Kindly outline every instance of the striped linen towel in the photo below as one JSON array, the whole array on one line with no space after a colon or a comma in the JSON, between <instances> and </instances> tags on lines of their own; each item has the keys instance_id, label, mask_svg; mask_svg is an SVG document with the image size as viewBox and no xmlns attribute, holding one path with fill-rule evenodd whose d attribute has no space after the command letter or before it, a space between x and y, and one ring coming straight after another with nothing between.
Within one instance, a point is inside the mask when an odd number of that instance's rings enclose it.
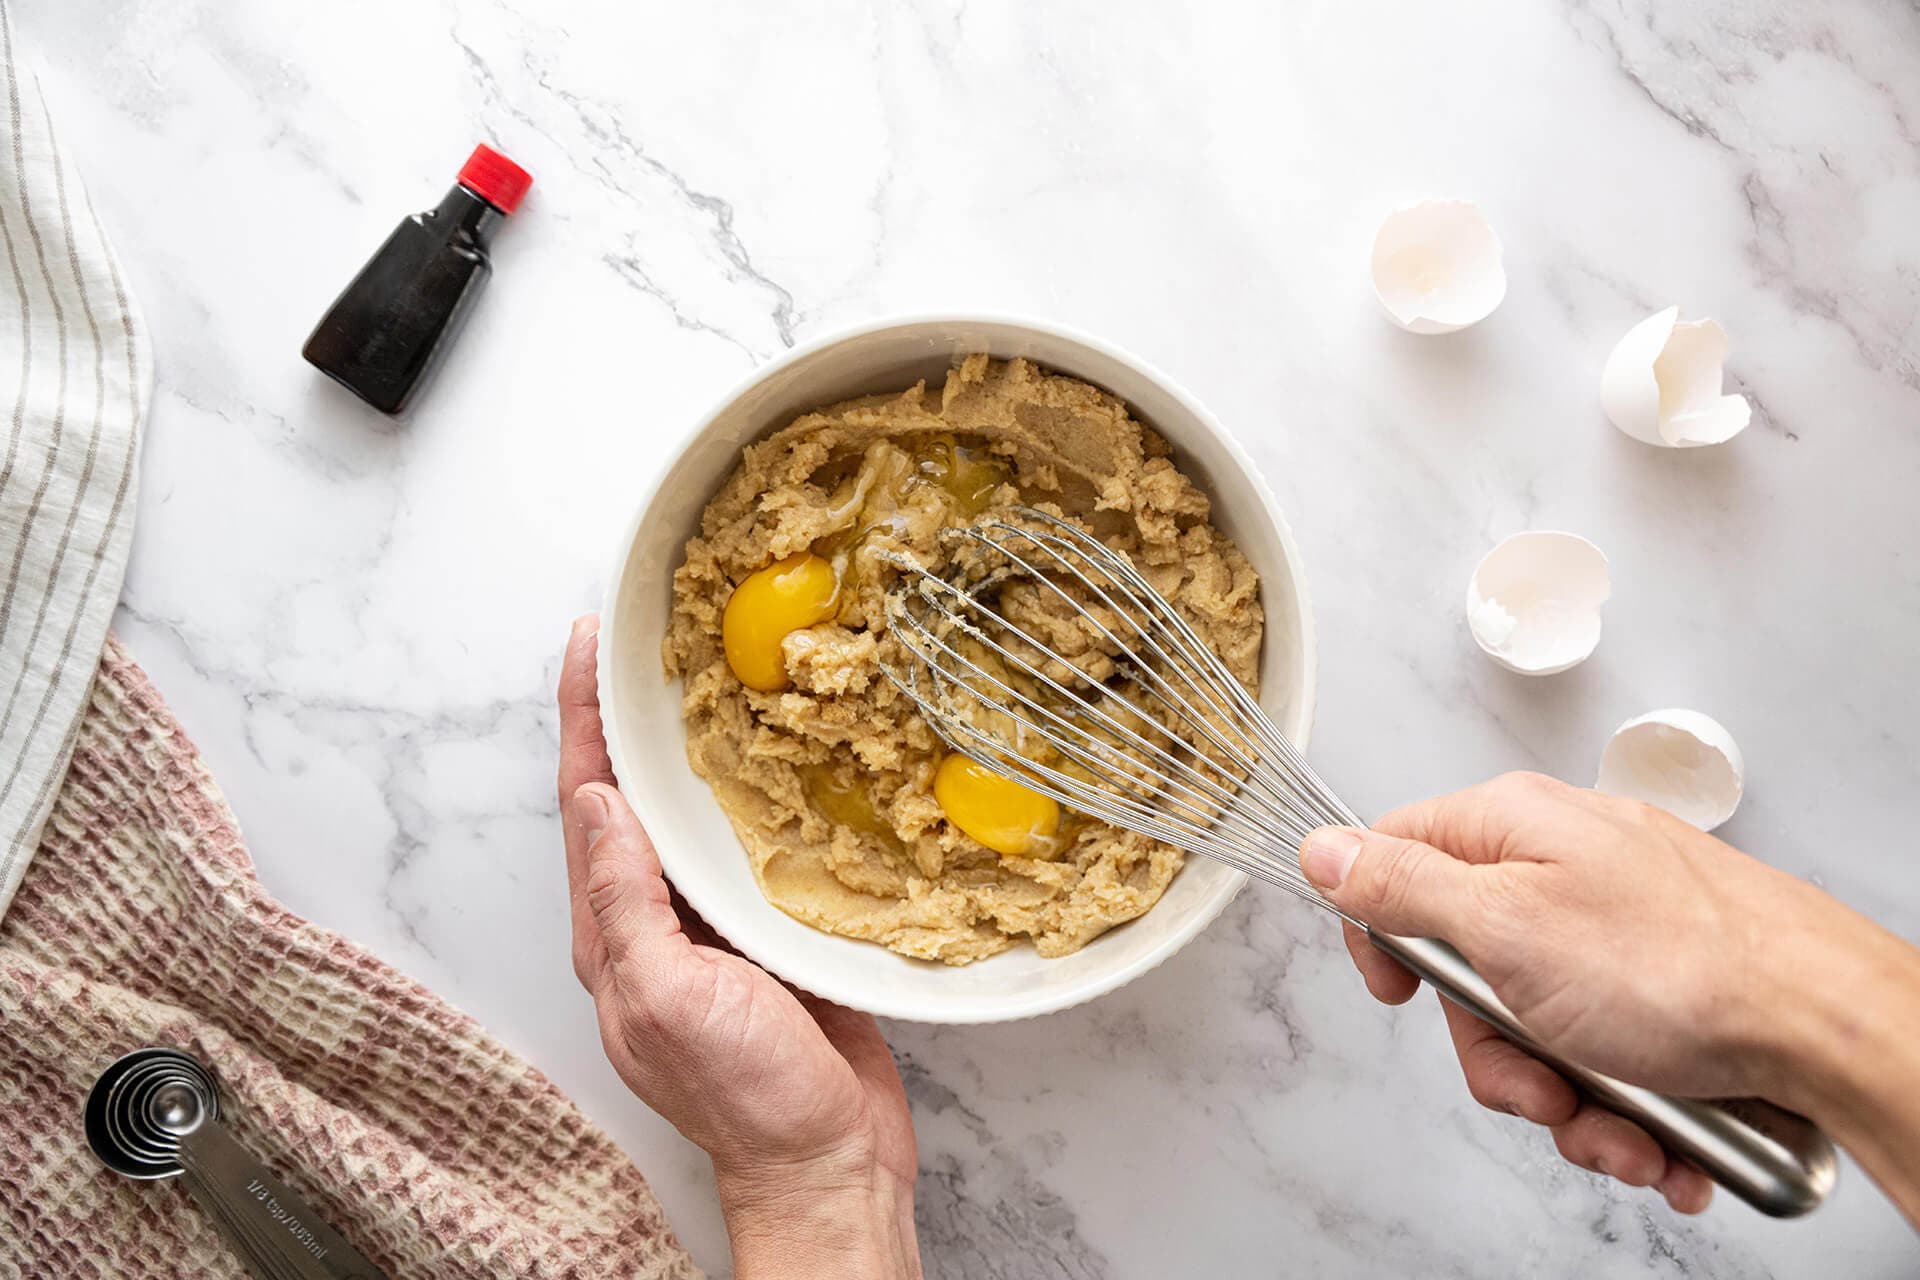
<instances>
[{"instance_id":1,"label":"striped linen towel","mask_svg":"<svg viewBox=\"0 0 1920 1280\"><path fill-rule=\"evenodd\" d=\"M84 189L56 140L37 80L23 68L4 0L0 0L0 73L6 97L0 104L0 301L0 413L10 414L0 458L0 916L17 891L54 799L123 580L133 529L141 426L153 380L147 335Z\"/></svg>"}]
</instances>

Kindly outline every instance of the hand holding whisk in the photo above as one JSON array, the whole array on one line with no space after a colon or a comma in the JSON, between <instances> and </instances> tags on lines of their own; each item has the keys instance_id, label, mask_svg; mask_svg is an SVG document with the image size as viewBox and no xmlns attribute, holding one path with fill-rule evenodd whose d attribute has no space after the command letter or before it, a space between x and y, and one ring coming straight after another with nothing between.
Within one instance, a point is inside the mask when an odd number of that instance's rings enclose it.
<instances>
[{"instance_id":1,"label":"hand holding whisk","mask_svg":"<svg viewBox=\"0 0 1920 1280\"><path fill-rule=\"evenodd\" d=\"M1221 659L1130 561L1076 525L1041 511L1023 508L1018 521L994 520L944 533L959 543L951 575L939 578L904 557L890 557L907 575L907 586L890 601L889 624L902 645L902 662L886 672L948 745L993 770L1080 812L1236 868L1354 921L1327 901L1301 874L1294 853L1309 832L1326 825L1364 826L1314 772ZM1816 1208L1833 1186L1835 1151L1822 1133L1802 1117L1755 1099L1709 1101L1664 1095L1567 1062L1540 1045L1461 954L1446 942L1367 930L1374 945L1565 1076L1595 1101L1636 1121L1665 1146L1765 1213L1790 1217Z\"/></svg>"}]
</instances>

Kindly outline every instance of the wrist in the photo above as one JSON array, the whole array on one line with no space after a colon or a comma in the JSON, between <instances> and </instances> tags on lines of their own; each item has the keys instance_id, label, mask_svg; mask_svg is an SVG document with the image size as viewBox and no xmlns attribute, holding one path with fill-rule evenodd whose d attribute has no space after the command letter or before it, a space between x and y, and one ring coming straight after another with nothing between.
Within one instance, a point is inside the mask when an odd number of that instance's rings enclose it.
<instances>
[{"instance_id":1,"label":"wrist","mask_svg":"<svg viewBox=\"0 0 1920 1280\"><path fill-rule=\"evenodd\" d=\"M1908 1094L1913 1079L1920 1078L1920 1043L1911 1030L1920 1024L1920 950L1857 915L1845 939L1824 946L1784 948L1794 973L1783 988L1774 1054L1776 1082L1769 1095L1839 1133L1847 1130L1859 1110L1882 1113L1890 1093Z\"/></svg>"},{"instance_id":2,"label":"wrist","mask_svg":"<svg viewBox=\"0 0 1920 1280\"><path fill-rule=\"evenodd\" d=\"M715 1163L716 1178L738 1280L825 1275L891 1280L921 1275L913 1217L912 1183L872 1161L836 1155L796 1164Z\"/></svg>"},{"instance_id":3,"label":"wrist","mask_svg":"<svg viewBox=\"0 0 1920 1280\"><path fill-rule=\"evenodd\" d=\"M1741 1046L1757 1050L1755 1092L1814 1121L1840 1146L1846 1149L1914 1223L1920 1227L1920 1094L1912 1086L1920 1076L1920 982L1920 949L1810 887L1791 901L1789 910L1750 930L1747 971L1752 978Z\"/></svg>"}]
</instances>

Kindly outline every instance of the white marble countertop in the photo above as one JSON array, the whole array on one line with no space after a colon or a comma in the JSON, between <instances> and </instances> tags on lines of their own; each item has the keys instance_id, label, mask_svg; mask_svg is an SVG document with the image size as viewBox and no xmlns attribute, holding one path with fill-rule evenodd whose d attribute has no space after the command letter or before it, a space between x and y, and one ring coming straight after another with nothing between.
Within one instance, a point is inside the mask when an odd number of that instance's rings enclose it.
<instances>
[{"instance_id":1,"label":"white marble countertop","mask_svg":"<svg viewBox=\"0 0 1920 1280\"><path fill-rule=\"evenodd\" d=\"M1912 810L1920 785L1920 558L1914 553L1920 414L1920 15L1909 5L1597 2L1477 4L832 3L817 5L231 0L16 0L15 20L152 326L159 376L121 633L167 693L227 790L271 890L430 983L540 1065L634 1154L701 1263L723 1274L724 1243L705 1160L619 1087L569 969L554 797L551 687L569 618L592 606L630 500L666 448L728 385L794 340L883 312L966 306L1032 312L1108 336L1175 374L1248 444L1287 507L1311 571L1323 649L1315 759L1366 813L1519 766L1587 782L1613 725L1657 705L1696 705L1728 723L1750 760L1749 799L1723 835L1920 937ZM1693 1223L1558 1164L1545 1138L1468 1101L1430 1001L1395 1013L1369 1004L1325 921L1254 890L1173 963L1092 1006L1011 1027L892 1026L922 1137L921 1236L934 1274L959 1277L1237 1275L1899 1276L1920 1271L1920 1244L1855 1168L1816 1218L1775 1224L1727 1200ZM402 426L362 409L298 359L306 329L395 220L434 201L474 140L491 139L537 175L533 197L497 240L495 281L443 378ZM1570 675L1535 682L1500 672L1473 648L1461 618L1466 575L1494 538L1529 526L1583 531L1611 554L1616 590L1597 657ZM1756 424L1731 445L1679 455L1635 445L1603 422L1595 389L1604 353L1629 324L1670 301L1725 321ZM1402 336L1376 315L1363 264L1378 217L1404 197L1461 193L1480 199L1506 242L1511 294L1488 324L1446 340Z\"/></svg>"}]
</instances>

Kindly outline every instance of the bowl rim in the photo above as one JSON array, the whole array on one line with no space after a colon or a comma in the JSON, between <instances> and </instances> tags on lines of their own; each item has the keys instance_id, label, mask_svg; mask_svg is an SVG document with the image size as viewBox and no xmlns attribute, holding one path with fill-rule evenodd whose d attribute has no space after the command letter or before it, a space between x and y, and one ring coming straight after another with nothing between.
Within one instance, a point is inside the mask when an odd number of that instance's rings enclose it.
<instances>
[{"instance_id":1,"label":"bowl rim","mask_svg":"<svg viewBox=\"0 0 1920 1280\"><path fill-rule=\"evenodd\" d=\"M602 630L613 617L639 532L671 473L724 413L759 384L822 350L887 330L920 325L989 325L1024 330L1086 349L1133 370L1165 392L1214 437L1251 484L1275 530L1288 571L1296 605L1301 689L1294 715L1298 725L1297 749L1306 751L1317 707L1318 653L1311 594L1303 560L1281 506L1266 479L1238 439L1178 381L1130 351L1074 327L1020 313L988 310L936 310L889 314L828 330L749 370L666 447L623 526L602 594L599 617ZM1237 872L1237 879L1209 908L1194 912L1156 948L1078 988L1012 1002L1006 1007L934 1015L849 991L836 981L814 981L804 989L815 996L883 1017L940 1025L975 1025L1017 1021L1075 1007L1119 989L1178 954L1207 928L1243 890L1249 877ZM602 710L602 732L616 782L631 775L612 713ZM756 947L754 939L723 935L741 955L784 981L793 982ZM602 691L612 688L616 646L598 643L595 686ZM710 920L710 910L698 892L675 883L693 910ZM625 786L620 787L644 827L650 814ZM844 939L851 946L877 946L861 939ZM671 882L669 853L660 858Z\"/></svg>"}]
</instances>

